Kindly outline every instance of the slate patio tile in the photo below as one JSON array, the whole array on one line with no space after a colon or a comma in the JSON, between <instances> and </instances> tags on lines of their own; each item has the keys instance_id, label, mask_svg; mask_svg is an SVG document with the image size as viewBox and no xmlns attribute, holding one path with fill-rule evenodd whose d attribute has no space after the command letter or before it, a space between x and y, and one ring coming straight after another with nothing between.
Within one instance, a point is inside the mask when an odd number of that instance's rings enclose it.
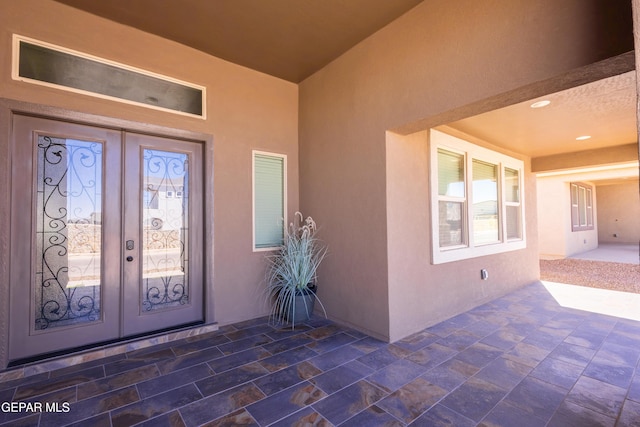
<instances>
[{"instance_id":1,"label":"slate patio tile","mask_svg":"<svg viewBox=\"0 0 640 427\"><path fill-rule=\"evenodd\" d=\"M313 328L307 324L296 324L294 328L288 327L274 328L273 331L264 334L271 338L275 341L277 341L296 335L309 331Z\"/></svg>"},{"instance_id":2,"label":"slate patio tile","mask_svg":"<svg viewBox=\"0 0 640 427\"><path fill-rule=\"evenodd\" d=\"M355 348L362 352L363 354L367 354L379 349L387 346L387 343L372 337L366 337L357 341L349 345Z\"/></svg>"},{"instance_id":3,"label":"slate patio tile","mask_svg":"<svg viewBox=\"0 0 640 427\"><path fill-rule=\"evenodd\" d=\"M426 329L426 331L430 333L438 336L442 338L446 337L455 332L461 329L460 327L450 322L445 320L446 321L441 322Z\"/></svg>"},{"instance_id":4,"label":"slate patio tile","mask_svg":"<svg viewBox=\"0 0 640 427\"><path fill-rule=\"evenodd\" d=\"M457 351L445 346L443 346L437 343L433 343L407 356L406 359L423 366L428 369L436 366L447 360L458 353Z\"/></svg>"},{"instance_id":5,"label":"slate patio tile","mask_svg":"<svg viewBox=\"0 0 640 427\"><path fill-rule=\"evenodd\" d=\"M326 393L321 390L310 383L306 381L272 395L250 405L246 409L257 422L261 425L267 425L283 418L326 397Z\"/></svg>"},{"instance_id":6,"label":"slate patio tile","mask_svg":"<svg viewBox=\"0 0 640 427\"><path fill-rule=\"evenodd\" d=\"M137 424L136 427L186 427L186 426L179 413L179 412L174 410L174 411L160 415L160 416L150 419L140 424ZM110 425L104 427L109 427Z\"/></svg>"},{"instance_id":7,"label":"slate patio tile","mask_svg":"<svg viewBox=\"0 0 640 427\"><path fill-rule=\"evenodd\" d=\"M325 353L353 342L357 341L357 339L350 335L343 332L340 332L331 336L306 344L307 347L312 349L319 354Z\"/></svg>"},{"instance_id":8,"label":"slate patio tile","mask_svg":"<svg viewBox=\"0 0 640 427\"><path fill-rule=\"evenodd\" d=\"M449 359L436 367L427 371L422 377L430 382L439 386L448 391L451 391L463 383L470 377L478 372L478 368L456 359Z\"/></svg>"},{"instance_id":9,"label":"slate patio tile","mask_svg":"<svg viewBox=\"0 0 640 427\"><path fill-rule=\"evenodd\" d=\"M466 331L474 335L480 339L484 338L490 335L500 328L495 324L482 319L463 328Z\"/></svg>"},{"instance_id":10,"label":"slate patio tile","mask_svg":"<svg viewBox=\"0 0 640 427\"><path fill-rule=\"evenodd\" d=\"M372 373L373 369L357 361L351 361L321 374L310 380L310 382L314 384L328 394L334 393L341 389L354 383Z\"/></svg>"},{"instance_id":11,"label":"slate patio tile","mask_svg":"<svg viewBox=\"0 0 640 427\"><path fill-rule=\"evenodd\" d=\"M572 388L575 383L581 375L584 369L580 366L576 365L557 359L550 357L546 357L531 373L531 377L535 377L548 383L556 385L568 390Z\"/></svg>"},{"instance_id":12,"label":"slate patio tile","mask_svg":"<svg viewBox=\"0 0 640 427\"><path fill-rule=\"evenodd\" d=\"M57 377L31 384L28 384L17 387L13 399L17 401L63 389L69 387L96 380L105 376L105 371L103 366L97 366L81 371L72 373L65 376Z\"/></svg>"},{"instance_id":13,"label":"slate patio tile","mask_svg":"<svg viewBox=\"0 0 640 427\"><path fill-rule=\"evenodd\" d=\"M255 380L252 382L258 387L268 396L290 387L303 381L308 380L322 373L323 372L307 361L305 361L300 363L269 374Z\"/></svg>"},{"instance_id":14,"label":"slate patio tile","mask_svg":"<svg viewBox=\"0 0 640 427\"><path fill-rule=\"evenodd\" d=\"M103 358L100 358L81 363L71 365L67 367L56 369L50 372L49 378L53 379L54 378L65 376L72 374L76 372L83 371L87 369L116 362L116 361L123 360L127 357L125 353L114 355Z\"/></svg>"},{"instance_id":15,"label":"slate patio tile","mask_svg":"<svg viewBox=\"0 0 640 427\"><path fill-rule=\"evenodd\" d=\"M548 423L546 427L614 427L616 423L616 419L612 418L600 413L565 400L558 409Z\"/></svg>"},{"instance_id":16,"label":"slate patio tile","mask_svg":"<svg viewBox=\"0 0 640 427\"><path fill-rule=\"evenodd\" d=\"M257 335L267 334L271 332L275 329L268 325L263 323L264 324L259 324L246 328L231 332L226 333L223 335L232 341L236 341L240 340Z\"/></svg>"},{"instance_id":17,"label":"slate patio tile","mask_svg":"<svg viewBox=\"0 0 640 427\"><path fill-rule=\"evenodd\" d=\"M67 427L112 427L110 416L108 413L103 413L96 416L74 423L68 425ZM15 427L20 427L16 425Z\"/></svg>"},{"instance_id":18,"label":"slate patio tile","mask_svg":"<svg viewBox=\"0 0 640 427\"><path fill-rule=\"evenodd\" d=\"M441 404L437 404L411 423L409 426L414 427L475 427L477 423L474 421L446 407Z\"/></svg>"},{"instance_id":19,"label":"slate patio tile","mask_svg":"<svg viewBox=\"0 0 640 427\"><path fill-rule=\"evenodd\" d=\"M374 405L373 405L341 424L341 427L369 427L373 426L386 427L403 427L404 424L383 410Z\"/></svg>"},{"instance_id":20,"label":"slate patio tile","mask_svg":"<svg viewBox=\"0 0 640 427\"><path fill-rule=\"evenodd\" d=\"M316 340L323 339L340 332L343 332L344 328L336 324L331 323L325 326L319 327L307 332L307 335L311 337Z\"/></svg>"},{"instance_id":21,"label":"slate patio tile","mask_svg":"<svg viewBox=\"0 0 640 427\"><path fill-rule=\"evenodd\" d=\"M454 358L474 366L481 368L485 366L503 354L503 351L498 348L482 343L477 342L466 349L458 353Z\"/></svg>"},{"instance_id":22,"label":"slate patio tile","mask_svg":"<svg viewBox=\"0 0 640 427\"><path fill-rule=\"evenodd\" d=\"M618 344L605 342L597 351L592 360L594 362L598 362L614 366L616 365L628 367L635 367L640 358L640 338L634 347L623 346Z\"/></svg>"},{"instance_id":23,"label":"slate patio tile","mask_svg":"<svg viewBox=\"0 0 640 427\"><path fill-rule=\"evenodd\" d=\"M183 356L176 357L169 359L156 362L156 364L163 375L189 367L203 363L213 359L221 357L222 353L217 348L213 347L207 349L190 353Z\"/></svg>"},{"instance_id":24,"label":"slate patio tile","mask_svg":"<svg viewBox=\"0 0 640 427\"><path fill-rule=\"evenodd\" d=\"M207 365L203 363L198 365L193 366L145 381L138 383L137 387L142 399L145 399L151 396L162 393L168 390L182 386L213 375L213 371Z\"/></svg>"},{"instance_id":25,"label":"slate patio tile","mask_svg":"<svg viewBox=\"0 0 640 427\"><path fill-rule=\"evenodd\" d=\"M296 348L315 341L307 335L303 333L300 333L277 341L266 343L261 347L268 351L272 354L276 354Z\"/></svg>"},{"instance_id":26,"label":"slate patio tile","mask_svg":"<svg viewBox=\"0 0 640 427\"><path fill-rule=\"evenodd\" d=\"M316 356L309 360L309 362L321 370L325 371L363 356L366 353L352 345L346 345L348 346L341 347L326 353Z\"/></svg>"},{"instance_id":27,"label":"slate patio tile","mask_svg":"<svg viewBox=\"0 0 640 427\"><path fill-rule=\"evenodd\" d=\"M197 426L218 419L266 397L255 385L249 383L244 385L233 388L220 393L203 398L193 402L179 409L181 415L183 420L188 427Z\"/></svg>"},{"instance_id":28,"label":"slate patio tile","mask_svg":"<svg viewBox=\"0 0 640 427\"><path fill-rule=\"evenodd\" d=\"M528 412L521 409L505 401L500 401L489 413L477 427L505 427L509 426L528 427L544 427L546 422Z\"/></svg>"},{"instance_id":29,"label":"slate patio tile","mask_svg":"<svg viewBox=\"0 0 640 427\"><path fill-rule=\"evenodd\" d=\"M357 359L360 362L376 370L380 369L412 353L408 350L404 349L393 344L391 344L380 348Z\"/></svg>"},{"instance_id":30,"label":"slate patio tile","mask_svg":"<svg viewBox=\"0 0 640 427\"><path fill-rule=\"evenodd\" d=\"M180 407L196 401L203 397L193 384L189 384L179 388L171 390L131 404L121 407L112 411L111 415L113 427L126 426L142 422L155 417L174 410Z\"/></svg>"},{"instance_id":31,"label":"slate patio tile","mask_svg":"<svg viewBox=\"0 0 640 427\"><path fill-rule=\"evenodd\" d=\"M270 372L257 362L253 362L248 364L196 381L195 384L203 396L208 396L240 385L264 376Z\"/></svg>"},{"instance_id":32,"label":"slate patio tile","mask_svg":"<svg viewBox=\"0 0 640 427\"><path fill-rule=\"evenodd\" d=\"M21 417L18 419L14 419L6 424L0 421L0 426L7 427L38 427L39 422L40 418L40 413L30 415L26 414L17 414Z\"/></svg>"},{"instance_id":33,"label":"slate patio tile","mask_svg":"<svg viewBox=\"0 0 640 427\"><path fill-rule=\"evenodd\" d=\"M329 421L335 425L340 424L383 398L387 393L364 380L362 380L329 396L313 405L313 408Z\"/></svg>"},{"instance_id":34,"label":"slate patio tile","mask_svg":"<svg viewBox=\"0 0 640 427\"><path fill-rule=\"evenodd\" d=\"M455 350L460 351L465 349L480 340L477 336L465 330L458 330L437 341L441 345L449 347Z\"/></svg>"},{"instance_id":35,"label":"slate patio tile","mask_svg":"<svg viewBox=\"0 0 640 427\"><path fill-rule=\"evenodd\" d=\"M492 408L507 394L507 390L483 380L473 377L464 383L444 398L441 403L447 407L470 419L478 422L487 415Z\"/></svg>"},{"instance_id":36,"label":"slate patio tile","mask_svg":"<svg viewBox=\"0 0 640 427\"><path fill-rule=\"evenodd\" d=\"M527 377L518 384L506 397L504 401L519 408L527 413L536 417L544 421L548 421L564 399L567 392L568 391L559 387L531 377Z\"/></svg>"},{"instance_id":37,"label":"slate patio tile","mask_svg":"<svg viewBox=\"0 0 640 427\"><path fill-rule=\"evenodd\" d=\"M583 376L576 383L576 384L566 397L566 401L588 408L612 418L616 418L621 410L627 390L598 380Z\"/></svg>"},{"instance_id":38,"label":"slate patio tile","mask_svg":"<svg viewBox=\"0 0 640 427\"><path fill-rule=\"evenodd\" d=\"M634 367L622 366L601 359L597 360L594 358L584 371L583 375L620 387L626 388L630 385L633 373L634 373Z\"/></svg>"},{"instance_id":39,"label":"slate patio tile","mask_svg":"<svg viewBox=\"0 0 640 427\"><path fill-rule=\"evenodd\" d=\"M77 385L77 396L78 400L84 399L113 390L141 382L158 377L160 373L155 365L145 365L145 366L108 377Z\"/></svg>"},{"instance_id":40,"label":"slate patio tile","mask_svg":"<svg viewBox=\"0 0 640 427\"><path fill-rule=\"evenodd\" d=\"M239 426L248 427L259 427L259 425L248 412L244 409L240 409L222 417L216 420L204 424L200 427L241 427Z\"/></svg>"},{"instance_id":41,"label":"slate patio tile","mask_svg":"<svg viewBox=\"0 0 640 427\"><path fill-rule=\"evenodd\" d=\"M235 341L231 341L217 346L216 348L223 354L226 356L229 355L252 348L262 346L270 343L274 340L265 334L259 334Z\"/></svg>"},{"instance_id":42,"label":"slate patio tile","mask_svg":"<svg viewBox=\"0 0 640 427\"><path fill-rule=\"evenodd\" d=\"M389 393L393 392L422 374L428 370L423 366L406 359L400 359L368 376L367 380L373 384Z\"/></svg>"},{"instance_id":43,"label":"slate patio tile","mask_svg":"<svg viewBox=\"0 0 640 427\"><path fill-rule=\"evenodd\" d=\"M560 330L542 327L525 337L522 342L551 351L564 341L566 337L565 333L570 333L570 330Z\"/></svg>"},{"instance_id":44,"label":"slate patio tile","mask_svg":"<svg viewBox=\"0 0 640 427\"><path fill-rule=\"evenodd\" d=\"M426 411L448 393L447 391L429 382L423 378L417 378L394 392L377 403L378 406L395 417L407 423L409 423Z\"/></svg>"},{"instance_id":45,"label":"slate patio tile","mask_svg":"<svg viewBox=\"0 0 640 427\"><path fill-rule=\"evenodd\" d=\"M637 370L635 375L629 388L628 394L627 398L633 400L637 402L640 402L640 370Z\"/></svg>"},{"instance_id":46,"label":"slate patio tile","mask_svg":"<svg viewBox=\"0 0 640 427\"><path fill-rule=\"evenodd\" d=\"M129 370L154 363L174 359L175 356L170 348L167 347L160 350L142 354L136 353L136 356L128 354L126 359L120 360L104 365L105 376L109 376Z\"/></svg>"},{"instance_id":47,"label":"slate patio tile","mask_svg":"<svg viewBox=\"0 0 640 427\"><path fill-rule=\"evenodd\" d=\"M412 352L422 349L428 345L433 343L441 338L436 335L430 333L425 330L419 332L412 334L402 339L395 342L395 346L396 345Z\"/></svg>"},{"instance_id":48,"label":"slate patio tile","mask_svg":"<svg viewBox=\"0 0 640 427\"><path fill-rule=\"evenodd\" d=\"M525 338L523 335L519 335L515 333L501 330L498 330L480 340L481 343L486 344L504 350L511 350L514 346Z\"/></svg>"},{"instance_id":49,"label":"slate patio tile","mask_svg":"<svg viewBox=\"0 0 640 427\"><path fill-rule=\"evenodd\" d=\"M640 403L629 400L626 400L623 406L621 414L618 420L617 427L636 427L640 426Z\"/></svg>"},{"instance_id":50,"label":"slate patio tile","mask_svg":"<svg viewBox=\"0 0 640 427\"><path fill-rule=\"evenodd\" d=\"M512 388L525 378L533 369L529 366L507 359L503 357L499 357L490 363L476 374L474 376L508 390Z\"/></svg>"},{"instance_id":51,"label":"slate patio tile","mask_svg":"<svg viewBox=\"0 0 640 427\"><path fill-rule=\"evenodd\" d=\"M585 368L593 357L596 351L592 349L571 344L565 343L563 342L554 349L548 356L554 358Z\"/></svg>"},{"instance_id":52,"label":"slate patio tile","mask_svg":"<svg viewBox=\"0 0 640 427\"><path fill-rule=\"evenodd\" d=\"M272 355L269 352L260 347L256 347L226 356L215 358L208 361L208 365L213 369L215 373L220 373L243 365L249 363L263 359Z\"/></svg>"},{"instance_id":53,"label":"slate patio tile","mask_svg":"<svg viewBox=\"0 0 640 427\"><path fill-rule=\"evenodd\" d=\"M534 367L538 365L550 352L549 350L543 349L536 346L520 342L511 350L504 354L504 357L517 362Z\"/></svg>"},{"instance_id":54,"label":"slate patio tile","mask_svg":"<svg viewBox=\"0 0 640 427\"><path fill-rule=\"evenodd\" d=\"M324 418L317 412L310 407L307 407L271 425L270 427L286 427L297 426L301 427L305 426L322 427L334 427L331 423Z\"/></svg>"},{"instance_id":55,"label":"slate patio tile","mask_svg":"<svg viewBox=\"0 0 640 427\"><path fill-rule=\"evenodd\" d=\"M108 412L139 401L139 396L135 386L130 386L125 388L119 389L71 404L69 412L46 412L42 414L40 426L45 427L56 427L80 421L94 416L103 412Z\"/></svg>"},{"instance_id":56,"label":"slate patio tile","mask_svg":"<svg viewBox=\"0 0 640 427\"><path fill-rule=\"evenodd\" d=\"M317 355L317 353L306 347L299 347L275 355L264 358L259 361L261 365L271 372L279 370L309 359Z\"/></svg>"},{"instance_id":57,"label":"slate patio tile","mask_svg":"<svg viewBox=\"0 0 640 427\"><path fill-rule=\"evenodd\" d=\"M173 353L177 356L181 356L197 351L203 350L212 347L218 346L222 344L230 342L228 338L221 334L217 334L205 339L184 341L180 343L174 343L171 347Z\"/></svg>"},{"instance_id":58,"label":"slate patio tile","mask_svg":"<svg viewBox=\"0 0 640 427\"><path fill-rule=\"evenodd\" d=\"M0 390L14 389L14 390L18 387L41 382L49 379L50 372L44 372L33 375L6 381L0 383Z\"/></svg>"},{"instance_id":59,"label":"slate patio tile","mask_svg":"<svg viewBox=\"0 0 640 427\"><path fill-rule=\"evenodd\" d=\"M604 344L615 344L623 346L634 349L637 348L637 344L640 340L640 331L631 332L626 330L613 329L605 339Z\"/></svg>"},{"instance_id":60,"label":"slate patio tile","mask_svg":"<svg viewBox=\"0 0 640 427\"><path fill-rule=\"evenodd\" d=\"M588 331L584 330L576 329L570 335L565 338L564 342L571 344L578 345L584 347L595 349L599 348L606 336L606 334L601 332L595 331Z\"/></svg>"}]
</instances>

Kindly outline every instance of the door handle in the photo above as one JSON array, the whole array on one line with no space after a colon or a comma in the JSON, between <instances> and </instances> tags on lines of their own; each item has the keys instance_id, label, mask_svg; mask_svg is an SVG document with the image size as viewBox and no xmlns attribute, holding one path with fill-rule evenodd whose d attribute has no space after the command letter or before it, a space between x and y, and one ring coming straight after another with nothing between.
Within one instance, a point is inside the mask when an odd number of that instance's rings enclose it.
<instances>
[{"instance_id":1,"label":"door handle","mask_svg":"<svg viewBox=\"0 0 640 427\"><path fill-rule=\"evenodd\" d=\"M133 250L134 248L134 240L127 240L126 243L126 249L129 250Z\"/></svg>"},{"instance_id":2,"label":"door handle","mask_svg":"<svg viewBox=\"0 0 640 427\"><path fill-rule=\"evenodd\" d=\"M133 261L133 257L131 256L127 256L126 259L126 261L131 262Z\"/></svg>"}]
</instances>

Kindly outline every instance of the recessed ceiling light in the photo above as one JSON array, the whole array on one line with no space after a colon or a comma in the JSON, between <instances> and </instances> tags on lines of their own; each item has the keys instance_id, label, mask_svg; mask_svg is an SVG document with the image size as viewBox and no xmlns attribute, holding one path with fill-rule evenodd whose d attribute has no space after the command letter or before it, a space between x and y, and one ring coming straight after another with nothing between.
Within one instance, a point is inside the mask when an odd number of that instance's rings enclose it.
<instances>
[{"instance_id":1,"label":"recessed ceiling light","mask_svg":"<svg viewBox=\"0 0 640 427\"><path fill-rule=\"evenodd\" d=\"M580 136L575 139L579 141L590 139L592 137L589 135L582 135L584 136Z\"/></svg>"},{"instance_id":2,"label":"recessed ceiling light","mask_svg":"<svg viewBox=\"0 0 640 427\"><path fill-rule=\"evenodd\" d=\"M552 101L546 100L542 100L534 103L529 107L534 108L540 108L548 106L551 102Z\"/></svg>"}]
</instances>

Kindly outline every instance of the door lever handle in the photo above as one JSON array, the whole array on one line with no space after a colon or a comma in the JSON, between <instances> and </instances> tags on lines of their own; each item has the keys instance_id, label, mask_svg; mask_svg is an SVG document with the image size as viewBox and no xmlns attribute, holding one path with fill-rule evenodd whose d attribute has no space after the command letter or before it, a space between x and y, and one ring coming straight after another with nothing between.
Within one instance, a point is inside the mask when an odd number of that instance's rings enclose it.
<instances>
[{"instance_id":1,"label":"door lever handle","mask_svg":"<svg viewBox=\"0 0 640 427\"><path fill-rule=\"evenodd\" d=\"M131 262L133 261L133 257L131 256L127 256L126 259L126 261Z\"/></svg>"}]
</instances>

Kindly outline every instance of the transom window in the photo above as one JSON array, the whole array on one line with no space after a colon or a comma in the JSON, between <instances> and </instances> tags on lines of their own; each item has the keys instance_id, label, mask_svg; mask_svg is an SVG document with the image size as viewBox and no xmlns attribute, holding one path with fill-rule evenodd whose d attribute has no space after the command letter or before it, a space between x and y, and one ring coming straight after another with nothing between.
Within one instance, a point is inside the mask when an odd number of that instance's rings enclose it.
<instances>
[{"instance_id":1,"label":"transom window","mask_svg":"<svg viewBox=\"0 0 640 427\"><path fill-rule=\"evenodd\" d=\"M436 264L519 249L526 247L524 231L524 216L523 177L524 165L522 161L479 146L436 130L431 130L430 136L431 150L431 171L433 263Z\"/></svg>"}]
</instances>

